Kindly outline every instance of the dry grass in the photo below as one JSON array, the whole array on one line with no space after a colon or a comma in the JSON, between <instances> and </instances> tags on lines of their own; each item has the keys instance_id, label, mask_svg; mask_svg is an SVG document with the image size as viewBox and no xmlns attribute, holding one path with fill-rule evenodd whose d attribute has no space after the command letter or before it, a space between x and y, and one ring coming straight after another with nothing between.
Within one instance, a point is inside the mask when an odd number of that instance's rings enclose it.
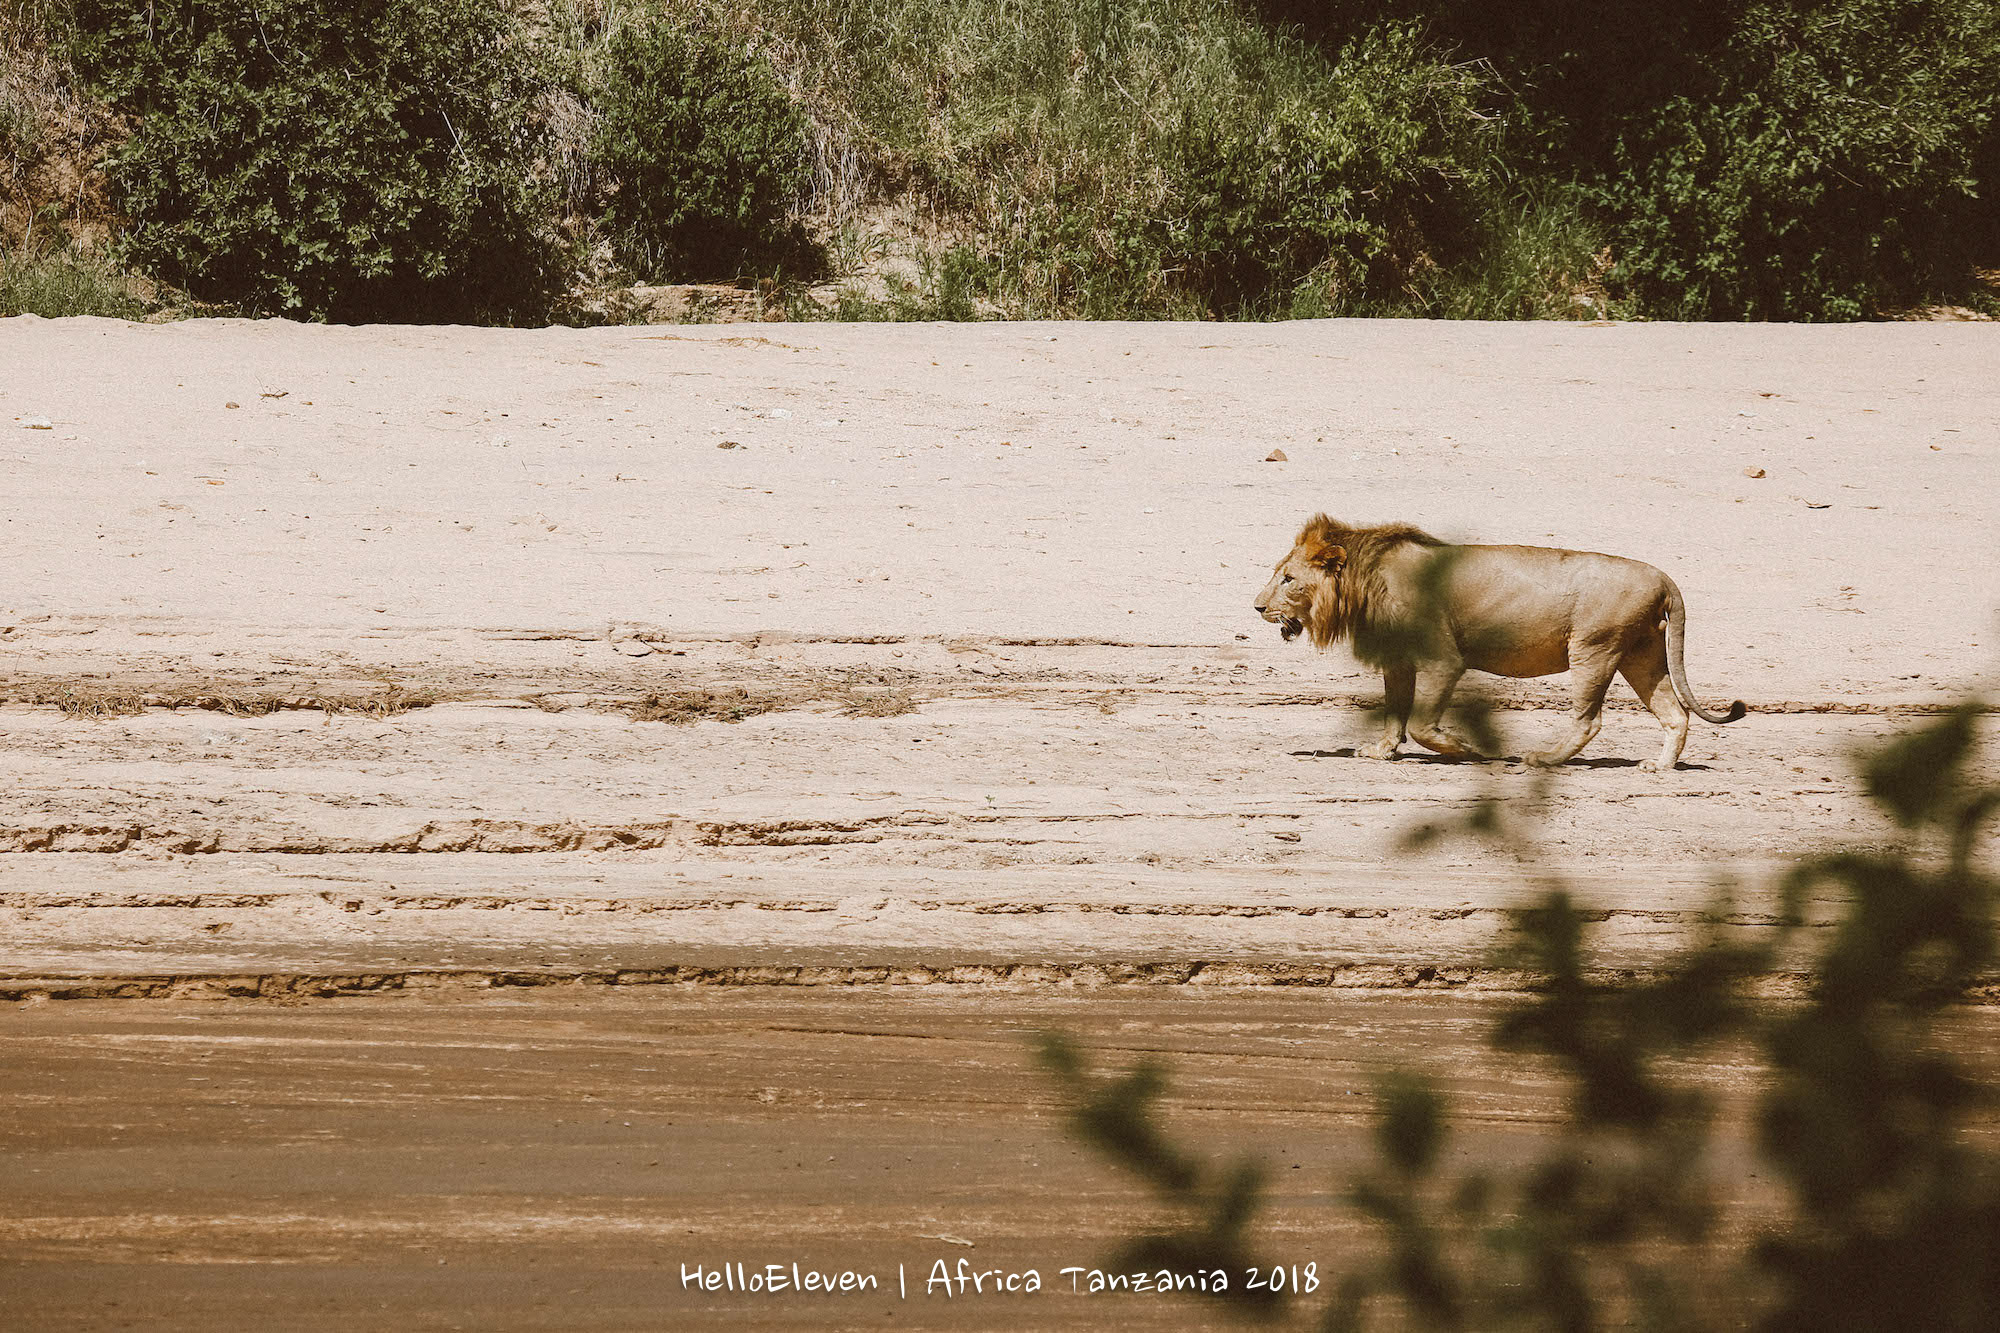
<instances>
[{"instance_id":1,"label":"dry grass","mask_svg":"<svg viewBox=\"0 0 2000 1333\"><path fill-rule=\"evenodd\" d=\"M629 707L629 715L635 720L687 725L702 721L738 722L762 714L834 703L846 717L894 717L917 711L919 703L905 683L887 673L850 673L839 680L811 679L773 686L754 695L739 687L695 688L647 695Z\"/></svg>"},{"instance_id":2,"label":"dry grass","mask_svg":"<svg viewBox=\"0 0 2000 1333\"><path fill-rule=\"evenodd\" d=\"M64 717L74 720L100 721L142 713L147 705L144 696L127 692L94 689L65 683L51 690L18 697L16 701L41 705L52 705L60 710Z\"/></svg>"},{"instance_id":3,"label":"dry grass","mask_svg":"<svg viewBox=\"0 0 2000 1333\"><path fill-rule=\"evenodd\" d=\"M288 701L272 696L257 696L207 693L174 696L161 701L161 706L173 709L192 708L218 712L235 717L264 717L285 708Z\"/></svg>"},{"instance_id":4,"label":"dry grass","mask_svg":"<svg viewBox=\"0 0 2000 1333\"><path fill-rule=\"evenodd\" d=\"M755 699L739 688L717 690L693 690L647 695L632 706L631 715L635 721L657 721L677 725L689 725L699 721L712 720L732 723L784 707L784 701L776 699Z\"/></svg>"},{"instance_id":5,"label":"dry grass","mask_svg":"<svg viewBox=\"0 0 2000 1333\"><path fill-rule=\"evenodd\" d=\"M301 692L279 692L214 682L180 688L143 689L79 680L66 680L22 686L0 694L0 702L58 709L65 718L99 721L140 715L150 710L201 710L238 718L256 718L289 711L317 711L331 719L339 715L384 720L441 703L439 694L386 681L381 688L345 691L311 689ZM921 703L907 682L884 673L851 673L847 678L806 680L751 692L740 687L690 688L648 694L629 704L585 700L582 695L542 694L524 696L525 701L548 713L564 713L580 703L593 709L619 708L635 721L689 725L704 721L734 723L766 713L835 705L842 716L884 718L916 712Z\"/></svg>"},{"instance_id":6,"label":"dry grass","mask_svg":"<svg viewBox=\"0 0 2000 1333\"><path fill-rule=\"evenodd\" d=\"M387 690L378 693L341 695L321 694L311 696L300 702L302 707L322 709L329 719L336 715L348 714L377 719L385 719L400 716L414 710L430 707L438 701L435 695L424 691L412 692L392 684Z\"/></svg>"},{"instance_id":7,"label":"dry grass","mask_svg":"<svg viewBox=\"0 0 2000 1333\"><path fill-rule=\"evenodd\" d=\"M896 689L878 689L852 692L848 701L841 711L845 717L889 717L902 715L917 711L919 704L908 691Z\"/></svg>"},{"instance_id":8,"label":"dry grass","mask_svg":"<svg viewBox=\"0 0 2000 1333\"><path fill-rule=\"evenodd\" d=\"M341 714L386 720L439 702L431 692L406 690L396 683L374 692L311 692L299 695L241 692L215 687L145 692L67 681L48 686L18 690L5 697L5 702L56 707L65 718L98 721L139 715L149 709L210 711L240 718L264 717L282 711L321 711L328 719Z\"/></svg>"}]
</instances>

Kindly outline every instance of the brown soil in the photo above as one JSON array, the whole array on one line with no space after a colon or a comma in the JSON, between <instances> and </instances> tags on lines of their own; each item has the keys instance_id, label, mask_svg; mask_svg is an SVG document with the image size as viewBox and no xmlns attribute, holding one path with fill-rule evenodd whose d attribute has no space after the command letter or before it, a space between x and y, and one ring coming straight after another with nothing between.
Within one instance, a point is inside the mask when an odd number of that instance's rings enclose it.
<instances>
[{"instance_id":1,"label":"brown soil","mask_svg":"<svg viewBox=\"0 0 2000 1333\"><path fill-rule=\"evenodd\" d=\"M1218 1160L1257 1159L1269 1181L1255 1248L1286 1267L1315 1265L1322 1287L1372 1254L1357 1214L1334 1203L1370 1161L1375 1078L1386 1065L1426 1071L1451 1098L1445 1175L1525 1162L1562 1114L1563 1087L1534 1065L1496 1065L1484 1043L1497 1006L1466 996L1379 996L1234 990L1119 993L1038 989L944 993L719 991L428 993L338 1001L40 1005L0 1013L4 1306L13 1327L163 1329L340 1325L536 1329L1056 1329L1241 1327L1187 1298L1071 1291L1062 1268L1107 1268L1116 1239L1165 1216L1134 1181L1108 1167L1066 1134L1057 1090L1030 1055L1035 1032L1061 1028L1114 1069L1151 1056L1170 1066L1165 1123ZM1739 1228L1769 1214L1775 1191L1750 1150L1754 1063L1735 1057L1684 1075L1718 1100L1712 1190ZM860 1295L706 1293L681 1274L726 1262L874 1274L878 1287ZM944 1293L926 1280L963 1259L973 1272L1039 1272L1040 1294ZM1952 1054L1987 1072L2000 1066L2000 1021L1982 1009L1952 1023ZM1989 1111L1971 1131L1983 1143L1997 1131Z\"/></svg>"},{"instance_id":2,"label":"brown soil","mask_svg":"<svg viewBox=\"0 0 2000 1333\"><path fill-rule=\"evenodd\" d=\"M114 217L101 164L106 153L124 139L128 131L122 119L81 90L73 72L57 54L42 47L7 14L0 14L0 251L30 251L70 243L92 249L108 237Z\"/></svg>"}]
</instances>

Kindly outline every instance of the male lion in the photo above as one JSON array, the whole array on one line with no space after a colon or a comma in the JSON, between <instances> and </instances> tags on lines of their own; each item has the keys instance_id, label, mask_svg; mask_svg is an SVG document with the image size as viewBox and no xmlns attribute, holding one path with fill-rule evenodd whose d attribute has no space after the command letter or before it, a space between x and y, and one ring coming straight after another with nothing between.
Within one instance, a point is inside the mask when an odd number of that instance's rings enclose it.
<instances>
[{"instance_id":1,"label":"male lion","mask_svg":"<svg viewBox=\"0 0 2000 1333\"><path fill-rule=\"evenodd\" d=\"M1381 740L1358 751L1365 758L1391 758L1406 735L1443 755L1479 757L1467 741L1439 725L1451 691L1467 668L1517 678L1572 672L1573 726L1558 746L1524 756L1529 765L1559 765L1576 755L1598 734L1603 703L1614 670L1622 674L1667 733L1660 753L1640 766L1647 770L1671 770L1678 762L1688 731L1688 709L1714 725L1734 722L1747 712L1740 700L1718 715L1700 705L1687 682L1683 653L1685 613L1680 591L1662 571L1637 561L1602 554L1523 546L1450 546L1406 524L1353 528L1320 514L1308 521L1256 601L1256 610L1289 641L1305 630L1320 648L1346 637L1357 659L1383 671L1388 725Z\"/></svg>"}]
</instances>

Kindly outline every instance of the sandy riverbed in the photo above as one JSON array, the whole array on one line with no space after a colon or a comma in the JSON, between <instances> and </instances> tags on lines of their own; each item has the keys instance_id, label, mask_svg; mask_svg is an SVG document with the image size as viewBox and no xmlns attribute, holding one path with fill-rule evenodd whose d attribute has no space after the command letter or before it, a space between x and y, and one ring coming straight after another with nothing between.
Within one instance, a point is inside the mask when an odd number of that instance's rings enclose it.
<instances>
[{"instance_id":1,"label":"sandy riverbed","mask_svg":"<svg viewBox=\"0 0 2000 1333\"><path fill-rule=\"evenodd\" d=\"M1710 700L1748 699L1754 716L1722 731L1697 725L1681 772L1640 774L1655 729L1617 686L1606 732L1555 781L1548 845L1606 909L1626 963L1659 947L1661 921L1700 909L1718 863L1755 871L1822 842L1881 833L1850 779L1850 750L1991 674L2000 640L2000 332L1980 326L1726 327L1424 324L784 326L548 331L357 329L223 321L162 326L0 321L0 469L10 506L0 533L0 683L14 696L365 700L390 687L434 706L388 716L293 709L250 719L190 708L79 722L46 705L0 708L0 909L8 918L0 972L19 978L698 968L1283 964L1373 985L1402 967L1476 968L1514 880L1462 846L1412 868L1387 864L1403 829L1461 808L1481 783L1526 781L1492 767L1353 759L1377 685L1343 656L1283 645L1248 607L1264 571L1307 512L1415 521L1449 538L1554 543L1641 557L1673 573L1690 603L1690 675ZM1511 736L1529 742L1559 726L1560 679L1500 688ZM708 715L690 726L630 717L648 694Z\"/></svg>"},{"instance_id":2,"label":"sandy riverbed","mask_svg":"<svg viewBox=\"0 0 2000 1333\"><path fill-rule=\"evenodd\" d=\"M1689 673L1707 700L1746 699L1748 720L1693 732L1681 771L1640 773L1657 731L1617 685L1603 735L1551 780L1541 846L1602 919L1598 962L1643 971L1685 939L1725 869L1744 877L1729 928L1751 937L1775 924L1767 876L1817 847L1889 836L1852 779L1851 754L1993 679L2000 622L2000 330L1984 326L1728 327L1432 324L780 326L525 332L0 320L0 828L0 988L8 1007L7 1287L21 1321L78 1328L253 1326L304 1308L346 1322L529 1327L800 1326L794 1308L689 1298L669 1264L772 1252L877 1268L968 1239L1009 1263L1096 1254L1135 1196L1075 1156L1024 1053L1028 1031L1058 1023L1112 1052L1174 1051L1187 1081L1177 1114L1212 1145L1350 1161L1361 1113L1326 1110L1383 1060L1430 1062L1468 1099L1455 1119L1473 1160L1520 1157L1552 1113L1552 1089L1480 1063L1490 997L1518 983L1491 947L1523 885L1507 862L1466 843L1400 856L1405 831L1531 781L1514 766L1355 759L1378 686L1344 657L1282 644L1249 601L1307 513L1416 522L1448 538L1608 549L1670 571L1690 604ZM815 1309L818 1326L1102 1326L1102 1309L1075 1301ZM1325 1176L1280 1191L1276 1238L1298 1255L1346 1245ZM1561 679L1495 689L1516 754L1560 725ZM1730 1137L1725 1194L1755 1194ZM1964 1016L1973 1046L1991 1044L1986 1009Z\"/></svg>"}]
</instances>

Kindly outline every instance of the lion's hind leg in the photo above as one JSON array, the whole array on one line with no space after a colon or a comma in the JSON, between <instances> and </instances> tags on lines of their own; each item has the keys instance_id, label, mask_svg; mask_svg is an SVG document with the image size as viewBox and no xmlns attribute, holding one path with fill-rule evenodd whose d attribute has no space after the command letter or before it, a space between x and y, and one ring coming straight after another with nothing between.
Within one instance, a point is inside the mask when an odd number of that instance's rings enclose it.
<instances>
[{"instance_id":1,"label":"lion's hind leg","mask_svg":"<svg viewBox=\"0 0 2000 1333\"><path fill-rule=\"evenodd\" d=\"M1579 753L1595 738L1601 727L1601 711L1610 680L1619 660L1615 652L1600 650L1580 652L1573 649L1571 657L1572 725L1568 734L1551 749L1527 753L1523 761L1530 766L1552 766L1564 763Z\"/></svg>"},{"instance_id":2,"label":"lion's hind leg","mask_svg":"<svg viewBox=\"0 0 2000 1333\"><path fill-rule=\"evenodd\" d=\"M1651 640L1633 649L1620 665L1620 672L1642 702L1658 720L1665 734L1661 750L1656 757L1642 762L1640 767L1647 771L1672 771L1678 763L1689 731L1689 715L1674 692L1670 681L1664 639L1656 634Z\"/></svg>"}]
</instances>

